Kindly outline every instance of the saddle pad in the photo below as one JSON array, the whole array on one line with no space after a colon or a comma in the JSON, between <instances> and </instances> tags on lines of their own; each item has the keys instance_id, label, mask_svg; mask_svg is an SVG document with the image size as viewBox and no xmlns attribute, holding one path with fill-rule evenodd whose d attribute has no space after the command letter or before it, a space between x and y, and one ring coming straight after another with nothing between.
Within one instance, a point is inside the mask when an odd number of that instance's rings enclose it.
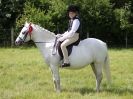
<instances>
[{"instance_id":1,"label":"saddle pad","mask_svg":"<svg viewBox=\"0 0 133 99\"><path fill-rule=\"evenodd\" d=\"M77 41L73 43L68 46L67 47L68 55L69 57L72 51L73 46L77 46L79 44L80 40L79 38ZM61 60L64 58L63 55L61 48L61 46L62 42L59 42L57 46L58 52L61 58Z\"/></svg>"}]
</instances>

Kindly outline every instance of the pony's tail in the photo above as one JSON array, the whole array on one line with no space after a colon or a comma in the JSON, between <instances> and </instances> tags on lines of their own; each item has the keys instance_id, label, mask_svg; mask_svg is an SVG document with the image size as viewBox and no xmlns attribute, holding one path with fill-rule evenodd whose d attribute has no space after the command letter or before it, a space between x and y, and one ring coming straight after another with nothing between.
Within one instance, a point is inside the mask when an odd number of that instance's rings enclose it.
<instances>
[{"instance_id":1,"label":"pony's tail","mask_svg":"<svg viewBox=\"0 0 133 99\"><path fill-rule=\"evenodd\" d=\"M108 52L104 62L104 69L108 83L111 84L111 77L110 68L109 57Z\"/></svg>"}]
</instances>

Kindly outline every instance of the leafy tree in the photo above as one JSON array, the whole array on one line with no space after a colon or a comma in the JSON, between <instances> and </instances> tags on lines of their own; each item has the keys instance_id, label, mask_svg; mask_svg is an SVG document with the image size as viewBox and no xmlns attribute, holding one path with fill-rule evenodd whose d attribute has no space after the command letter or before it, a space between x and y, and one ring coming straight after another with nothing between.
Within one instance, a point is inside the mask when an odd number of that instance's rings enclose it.
<instances>
[{"instance_id":1,"label":"leafy tree","mask_svg":"<svg viewBox=\"0 0 133 99\"><path fill-rule=\"evenodd\" d=\"M129 37L127 37L130 32L130 31L132 27L132 25L129 21L130 15L131 15L131 11L130 6L131 8L131 3L129 2L130 3L125 3L125 7L124 5L121 9L116 9L115 11L116 17L120 24L121 33L120 31L119 36L121 36L121 41L122 39L121 43L123 43L125 40L125 44L127 48L127 45L128 41L127 43L128 38Z\"/></svg>"},{"instance_id":2,"label":"leafy tree","mask_svg":"<svg viewBox=\"0 0 133 99\"><path fill-rule=\"evenodd\" d=\"M133 41L133 32L132 34L133 28L133 0L31 0L0 0L0 41L1 43L5 43L6 41L10 42L10 28L15 26L18 32L19 30L20 32L20 27L26 22L24 21L34 22L32 23L38 24L47 29L56 33L62 33L67 29L67 25L68 21L67 20L68 16L66 11L67 7L71 4L75 4L79 6L80 10L80 15L82 31L83 33L82 38L86 38L88 32L90 37L95 37L103 40L110 44L117 44L119 45L124 44L125 39L125 35L127 35L128 41L131 45Z\"/></svg>"},{"instance_id":3,"label":"leafy tree","mask_svg":"<svg viewBox=\"0 0 133 99\"><path fill-rule=\"evenodd\" d=\"M62 23L62 18L63 20L65 16L63 15L64 13L64 6L62 5L66 5L62 2L61 1L61 0L56 1L52 0L54 1L44 0L40 0L39 4L34 3L36 2L31 2L27 1L25 4L24 10L24 14L19 18L17 20L17 27L22 26L20 25L24 24L24 23L27 19L30 22L32 22L36 24L39 24L45 28L50 30L52 31L56 31L57 33L57 25L59 25L59 28L63 28L65 26L63 25L64 23L63 21ZM55 2L60 2L58 3ZM61 24L58 23L60 23L61 21Z\"/></svg>"},{"instance_id":4,"label":"leafy tree","mask_svg":"<svg viewBox=\"0 0 133 99\"><path fill-rule=\"evenodd\" d=\"M0 5L0 38L1 44L4 43L5 43L5 45L9 44L10 42L10 37L11 33L10 35L11 30L10 30L15 24L17 16L22 13L23 3L26 1L24 0L1 0Z\"/></svg>"}]
</instances>

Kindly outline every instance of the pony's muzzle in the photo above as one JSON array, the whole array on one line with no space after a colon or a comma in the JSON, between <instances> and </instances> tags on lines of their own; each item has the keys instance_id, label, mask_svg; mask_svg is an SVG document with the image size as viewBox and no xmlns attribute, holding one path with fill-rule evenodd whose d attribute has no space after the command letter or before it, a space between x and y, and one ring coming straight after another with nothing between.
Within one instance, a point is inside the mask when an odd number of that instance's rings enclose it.
<instances>
[{"instance_id":1,"label":"pony's muzzle","mask_svg":"<svg viewBox=\"0 0 133 99\"><path fill-rule=\"evenodd\" d=\"M23 44L24 42L22 40L18 39L16 39L15 44L16 45L18 46Z\"/></svg>"},{"instance_id":2,"label":"pony's muzzle","mask_svg":"<svg viewBox=\"0 0 133 99\"><path fill-rule=\"evenodd\" d=\"M16 46L20 45L20 42L19 41L15 41L15 45L18 45Z\"/></svg>"}]
</instances>

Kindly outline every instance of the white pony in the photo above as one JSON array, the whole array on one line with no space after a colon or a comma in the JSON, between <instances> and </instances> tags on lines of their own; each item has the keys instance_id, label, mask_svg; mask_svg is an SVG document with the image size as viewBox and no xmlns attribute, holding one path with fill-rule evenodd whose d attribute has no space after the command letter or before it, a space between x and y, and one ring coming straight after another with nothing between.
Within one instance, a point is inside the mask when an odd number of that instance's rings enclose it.
<instances>
[{"instance_id":1,"label":"white pony","mask_svg":"<svg viewBox=\"0 0 133 99\"><path fill-rule=\"evenodd\" d=\"M102 78L102 67L104 66L106 76L108 81L110 82L110 73L109 60L107 48L106 43L105 43L100 40L93 38L88 38L80 42L78 46L74 46L71 54L69 57L70 62L71 66L66 68L74 69L81 68L91 64L91 66L96 78L96 90L99 91ZM60 57L58 53L55 55L52 54L52 51L54 44L56 36L55 34L37 25L28 23L26 22L20 33L15 42L18 46L19 45L30 40L33 40L38 48L39 48L44 58L46 63L50 66L51 72L52 70L53 79L55 86L56 91L59 92L61 91L60 84L59 65L60 67L61 63Z\"/></svg>"}]
</instances>

